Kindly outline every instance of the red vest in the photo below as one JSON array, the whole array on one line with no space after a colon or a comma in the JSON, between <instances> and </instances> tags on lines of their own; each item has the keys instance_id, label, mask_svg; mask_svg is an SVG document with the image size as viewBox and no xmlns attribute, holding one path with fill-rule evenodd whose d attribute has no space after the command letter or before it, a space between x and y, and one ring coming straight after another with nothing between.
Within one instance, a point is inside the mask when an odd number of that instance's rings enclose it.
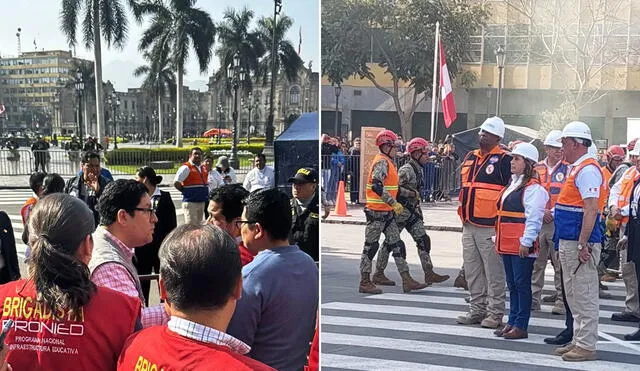
<instances>
[{"instance_id":1,"label":"red vest","mask_svg":"<svg viewBox=\"0 0 640 371\"><path fill-rule=\"evenodd\" d=\"M468 153L463 162L461 168L461 188L459 196L460 205L458 209L458 213L463 223L468 222L477 226L484 227L494 227L496 222L496 204L501 192L509 182L510 178L502 179L501 172L503 161L510 161L510 157L506 156L507 153L498 146L482 157L479 149Z\"/></svg>"},{"instance_id":2,"label":"red vest","mask_svg":"<svg viewBox=\"0 0 640 371\"><path fill-rule=\"evenodd\" d=\"M242 241L238 244L238 248L240 253L241 262L242 266L244 266L251 262L254 258L255 255L253 254L245 247L243 242Z\"/></svg>"},{"instance_id":3,"label":"red vest","mask_svg":"<svg viewBox=\"0 0 640 371\"><path fill-rule=\"evenodd\" d=\"M165 326L155 326L143 330L130 337L118 361L118 370L126 371L139 370L155 370L159 371L180 370L203 371L213 370L245 371L258 370L274 370L267 365L235 352L225 346L205 343L185 338L172 332Z\"/></svg>"},{"instance_id":4,"label":"red vest","mask_svg":"<svg viewBox=\"0 0 640 371\"><path fill-rule=\"evenodd\" d=\"M187 162L182 165L189 167L189 173L186 179L182 183L183 187L183 202L205 202L208 198L208 172L204 166L200 166L201 171L198 170L198 167L188 162Z\"/></svg>"},{"instance_id":5,"label":"red vest","mask_svg":"<svg viewBox=\"0 0 640 371\"><path fill-rule=\"evenodd\" d=\"M48 306L35 301L36 294L34 285L30 281L25 285L26 280L19 280L0 286L0 297L3 303L2 320L13 319L14 324L5 341L10 350L7 360L15 370L115 370L117 360L128 336L133 333L135 324L140 314L140 301L103 287L99 287L89 303L78 316L59 309L60 320L53 319L52 312Z\"/></svg>"},{"instance_id":6,"label":"red vest","mask_svg":"<svg viewBox=\"0 0 640 371\"><path fill-rule=\"evenodd\" d=\"M497 207L496 240L496 249L499 254L519 255L520 239L523 235L525 230L525 207L523 202L524 192L526 188L534 184L539 184L538 179L531 179L526 186L515 190L509 194L502 201L502 191L498 200ZM538 242L534 241L532 254L538 254Z\"/></svg>"}]
</instances>

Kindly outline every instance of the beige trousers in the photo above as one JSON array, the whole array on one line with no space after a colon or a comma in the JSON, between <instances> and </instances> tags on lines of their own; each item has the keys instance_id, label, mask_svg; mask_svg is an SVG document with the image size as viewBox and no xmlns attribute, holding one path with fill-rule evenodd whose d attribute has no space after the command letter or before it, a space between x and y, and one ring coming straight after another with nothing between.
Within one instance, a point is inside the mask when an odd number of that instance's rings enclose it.
<instances>
[{"instance_id":1,"label":"beige trousers","mask_svg":"<svg viewBox=\"0 0 640 371\"><path fill-rule=\"evenodd\" d=\"M561 268L557 252L554 247L553 237L555 228L554 227L554 222L543 224L539 236L539 240L540 248L539 255L534 264L532 276L532 293L533 303L541 304L541 298L544 285L544 279L547 262L550 259L554 268L554 284L556 289L557 297L556 304L562 305L563 300L562 295Z\"/></svg>"},{"instance_id":2,"label":"beige trousers","mask_svg":"<svg viewBox=\"0 0 640 371\"><path fill-rule=\"evenodd\" d=\"M626 309L624 310L640 316L640 305L638 295L638 280L636 276L635 266L635 262L627 262L627 256L628 248L620 251L622 277L624 282L626 291L625 303Z\"/></svg>"},{"instance_id":3,"label":"beige trousers","mask_svg":"<svg viewBox=\"0 0 640 371\"><path fill-rule=\"evenodd\" d=\"M495 228L478 227L468 223L464 223L462 237L464 268L470 295L470 314L476 314L494 316L502 318L505 308L505 290L506 282L503 261L495 249L495 244L491 239L495 234Z\"/></svg>"},{"instance_id":4,"label":"beige trousers","mask_svg":"<svg viewBox=\"0 0 640 371\"><path fill-rule=\"evenodd\" d=\"M591 244L592 257L588 262L581 264L578 258L577 241L559 240L559 254L563 275L566 299L574 318L574 327L573 344L590 351L595 351L598 338L599 300L599 278L596 263L600 261L601 243Z\"/></svg>"},{"instance_id":5,"label":"beige trousers","mask_svg":"<svg viewBox=\"0 0 640 371\"><path fill-rule=\"evenodd\" d=\"M199 224L203 221L205 204L204 202L182 202L182 207L184 216L184 220L185 224Z\"/></svg>"}]
</instances>

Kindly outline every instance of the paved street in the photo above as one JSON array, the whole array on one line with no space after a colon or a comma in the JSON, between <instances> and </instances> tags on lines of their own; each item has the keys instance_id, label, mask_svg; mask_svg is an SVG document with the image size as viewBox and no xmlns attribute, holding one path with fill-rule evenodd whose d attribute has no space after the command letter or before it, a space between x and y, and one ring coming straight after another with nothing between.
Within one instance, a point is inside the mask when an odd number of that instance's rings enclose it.
<instances>
[{"instance_id":1,"label":"paved street","mask_svg":"<svg viewBox=\"0 0 640 371\"><path fill-rule=\"evenodd\" d=\"M322 370L348 369L353 370L554 370L568 369L591 370L640 370L640 343L621 341L622 335L633 332L636 325L610 321L611 313L623 310L624 288L621 280L608 285L614 299L600 301L600 337L598 345L598 361L581 363L568 363L551 354L554 347L543 343L542 338L555 335L563 328L564 316L551 315L551 306L543 304L542 310L533 313L530 323L528 339L511 341L494 337L491 330L475 326L463 326L455 324L455 317L467 310L468 306L464 301L465 291L452 287L454 278L462 264L460 233L444 231L430 232L432 243L432 257L438 273L446 273L452 276L448 281L411 294L403 294L400 286L383 287L384 295L366 295L357 292L359 276L358 267L363 242L364 227L360 225L322 224L322 323ZM405 232L402 236L408 247L407 255L413 277L420 279L421 273L417 252L409 235ZM552 267L547 268L544 295L553 292ZM398 285L401 281L394 263L390 261L386 273Z\"/></svg>"}]
</instances>

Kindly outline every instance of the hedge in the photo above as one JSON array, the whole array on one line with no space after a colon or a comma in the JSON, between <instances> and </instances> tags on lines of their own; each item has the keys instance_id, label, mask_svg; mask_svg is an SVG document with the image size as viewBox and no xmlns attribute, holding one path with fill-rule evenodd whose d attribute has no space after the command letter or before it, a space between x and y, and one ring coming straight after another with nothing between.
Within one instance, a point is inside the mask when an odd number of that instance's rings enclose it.
<instances>
[{"instance_id":1,"label":"hedge","mask_svg":"<svg viewBox=\"0 0 640 371\"><path fill-rule=\"evenodd\" d=\"M161 147L151 148L122 148L105 152L105 158L107 165L138 165L148 163L154 161L162 161L183 162L187 160L191 150L194 146L187 146L180 148L165 148ZM249 152L254 155L262 152L264 147L264 143L240 144L238 144L238 152ZM222 144L218 145L202 145L198 146L206 153L214 151L230 151L232 145L228 144Z\"/></svg>"}]
</instances>

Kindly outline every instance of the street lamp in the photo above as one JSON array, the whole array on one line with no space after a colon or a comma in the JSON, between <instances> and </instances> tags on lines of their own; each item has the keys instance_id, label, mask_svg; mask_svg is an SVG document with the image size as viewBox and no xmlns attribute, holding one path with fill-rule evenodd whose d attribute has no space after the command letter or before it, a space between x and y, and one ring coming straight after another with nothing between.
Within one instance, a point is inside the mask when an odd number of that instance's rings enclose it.
<instances>
[{"instance_id":1,"label":"street lamp","mask_svg":"<svg viewBox=\"0 0 640 371\"><path fill-rule=\"evenodd\" d=\"M117 123L116 119L117 109L118 109L120 105L120 101L115 91L114 90L107 98L107 104L111 106L113 114L112 119L113 123L114 135L114 149L118 149L117 140Z\"/></svg>"},{"instance_id":2,"label":"street lamp","mask_svg":"<svg viewBox=\"0 0 640 371\"><path fill-rule=\"evenodd\" d=\"M220 102L217 106L216 110L218 123L217 127L218 129L217 140L217 144L221 144L221 135L220 130L221 132L222 121L224 117L224 108Z\"/></svg>"},{"instance_id":3,"label":"street lamp","mask_svg":"<svg viewBox=\"0 0 640 371\"><path fill-rule=\"evenodd\" d=\"M274 0L274 13L272 31L271 69L271 79L269 105L269 113L267 122L265 143L265 147L272 147L274 138L274 108L275 86L277 76L276 63L277 52L276 41L276 34L275 36L277 21L277 16L280 12L282 7L282 0Z\"/></svg>"},{"instance_id":4,"label":"street lamp","mask_svg":"<svg viewBox=\"0 0 640 371\"><path fill-rule=\"evenodd\" d=\"M154 130L153 129L154 133L156 129L158 130L158 134L157 138L160 138L159 129L159 122L157 126L156 124L156 120L158 119L157 111L155 109L152 114L152 119ZM155 141L155 138L154 139Z\"/></svg>"},{"instance_id":5,"label":"street lamp","mask_svg":"<svg viewBox=\"0 0 640 371\"><path fill-rule=\"evenodd\" d=\"M341 137L339 131L339 125L338 112L339 114L338 108L339 98L342 89L340 84L334 86L334 92L336 97L335 110L335 114L334 131L335 135L339 138Z\"/></svg>"},{"instance_id":6,"label":"street lamp","mask_svg":"<svg viewBox=\"0 0 640 371\"><path fill-rule=\"evenodd\" d=\"M506 56L505 50L503 49L502 45L499 45L495 52L496 57L496 61L499 71L498 91L496 105L496 116L501 116L501 105L503 84L504 74L504 68Z\"/></svg>"},{"instance_id":7,"label":"street lamp","mask_svg":"<svg viewBox=\"0 0 640 371\"><path fill-rule=\"evenodd\" d=\"M245 72L240 63L240 58L239 54L235 54L233 58L233 63L228 67L227 76L233 88L234 94L234 99L232 119L233 119L232 138L233 136L232 142L230 162L230 166L234 168L238 168L237 150L238 136L238 90L245 77Z\"/></svg>"},{"instance_id":8,"label":"street lamp","mask_svg":"<svg viewBox=\"0 0 640 371\"><path fill-rule=\"evenodd\" d=\"M78 104L77 113L78 133L81 141L83 137L82 128L82 110L81 106L84 87L84 83L81 69L79 67L76 72L76 78L75 87L77 96Z\"/></svg>"},{"instance_id":9,"label":"street lamp","mask_svg":"<svg viewBox=\"0 0 640 371\"><path fill-rule=\"evenodd\" d=\"M137 130L135 119L136 117L135 112L132 112L131 115L131 122L130 133L134 133L138 131Z\"/></svg>"},{"instance_id":10,"label":"street lamp","mask_svg":"<svg viewBox=\"0 0 640 371\"><path fill-rule=\"evenodd\" d=\"M253 109L257 109L259 105L259 102L254 100L252 93L253 92L249 92L248 94L248 98L246 104L245 103L243 98L243 107L247 109L249 114L247 128L247 144L250 144L251 125L252 113L251 113Z\"/></svg>"}]
</instances>

